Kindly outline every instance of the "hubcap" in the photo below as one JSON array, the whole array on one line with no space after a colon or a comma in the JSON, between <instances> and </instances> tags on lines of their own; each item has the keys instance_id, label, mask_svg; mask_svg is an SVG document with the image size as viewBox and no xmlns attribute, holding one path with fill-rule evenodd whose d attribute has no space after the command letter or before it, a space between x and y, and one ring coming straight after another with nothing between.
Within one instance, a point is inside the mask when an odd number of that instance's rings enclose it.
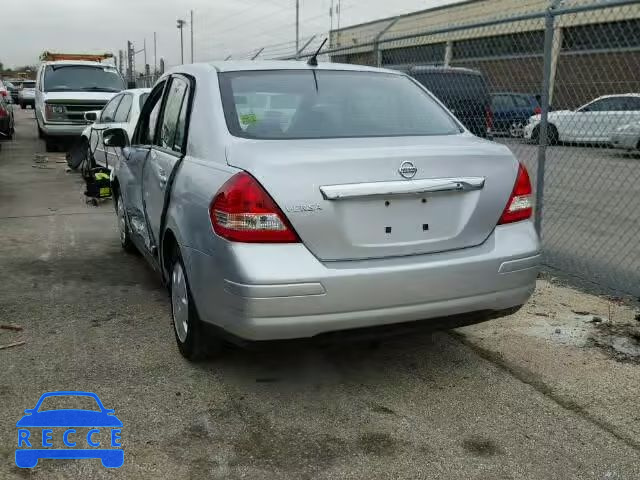
<instances>
[{"instance_id":1,"label":"hubcap","mask_svg":"<svg viewBox=\"0 0 640 480\"><path fill-rule=\"evenodd\" d=\"M184 273L180 262L175 262L172 274L171 286L172 306L173 317L176 333L180 341L184 343L187 337L188 331L188 298L186 281Z\"/></svg>"},{"instance_id":2,"label":"hubcap","mask_svg":"<svg viewBox=\"0 0 640 480\"><path fill-rule=\"evenodd\" d=\"M121 198L118 198L117 205L117 209L118 225L120 236L121 243L124 244L126 240L126 221L124 213L124 208L123 203Z\"/></svg>"}]
</instances>

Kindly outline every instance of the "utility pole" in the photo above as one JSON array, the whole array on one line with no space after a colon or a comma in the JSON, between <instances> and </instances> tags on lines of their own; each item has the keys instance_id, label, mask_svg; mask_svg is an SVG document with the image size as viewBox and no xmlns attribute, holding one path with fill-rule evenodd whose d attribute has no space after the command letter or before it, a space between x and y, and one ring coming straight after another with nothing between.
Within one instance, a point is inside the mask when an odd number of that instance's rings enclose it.
<instances>
[{"instance_id":1,"label":"utility pole","mask_svg":"<svg viewBox=\"0 0 640 480\"><path fill-rule=\"evenodd\" d=\"M153 72L155 76L157 72L157 35L155 31L154 33L154 70Z\"/></svg>"},{"instance_id":2,"label":"utility pole","mask_svg":"<svg viewBox=\"0 0 640 480\"><path fill-rule=\"evenodd\" d=\"M337 6L336 10L337 16L337 28L339 31L340 27L341 7L341 0L337 0Z\"/></svg>"},{"instance_id":3,"label":"utility pole","mask_svg":"<svg viewBox=\"0 0 640 480\"><path fill-rule=\"evenodd\" d=\"M118 68L120 72L120 74L124 76L125 72L124 59L124 53L122 49L120 49L118 53Z\"/></svg>"},{"instance_id":4,"label":"utility pole","mask_svg":"<svg viewBox=\"0 0 640 480\"><path fill-rule=\"evenodd\" d=\"M146 41L146 37L143 41L144 60L144 64L146 70L148 64L147 63L147 58Z\"/></svg>"},{"instance_id":5,"label":"utility pole","mask_svg":"<svg viewBox=\"0 0 640 480\"><path fill-rule=\"evenodd\" d=\"M186 21L178 18L177 23L177 27L180 31L180 40L181 60L181 64L184 64L184 54L183 33L183 29L186 23Z\"/></svg>"},{"instance_id":6,"label":"utility pole","mask_svg":"<svg viewBox=\"0 0 640 480\"><path fill-rule=\"evenodd\" d=\"M334 0L331 0L330 13L329 11L330 19L330 33L333 29L333 16L334 4Z\"/></svg>"},{"instance_id":7,"label":"utility pole","mask_svg":"<svg viewBox=\"0 0 640 480\"><path fill-rule=\"evenodd\" d=\"M191 63L194 63L194 19L193 10L190 10L190 25L191 45Z\"/></svg>"},{"instance_id":8,"label":"utility pole","mask_svg":"<svg viewBox=\"0 0 640 480\"><path fill-rule=\"evenodd\" d=\"M296 0L296 36L295 40L296 46L295 45L296 53L296 59L300 58L299 57L299 0Z\"/></svg>"}]
</instances>

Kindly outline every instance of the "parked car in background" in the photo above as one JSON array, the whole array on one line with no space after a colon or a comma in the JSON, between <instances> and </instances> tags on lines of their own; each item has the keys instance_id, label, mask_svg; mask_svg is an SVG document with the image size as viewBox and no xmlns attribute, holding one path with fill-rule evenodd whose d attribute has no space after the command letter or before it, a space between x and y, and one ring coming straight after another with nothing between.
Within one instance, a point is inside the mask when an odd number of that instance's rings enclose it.
<instances>
[{"instance_id":1,"label":"parked car in background","mask_svg":"<svg viewBox=\"0 0 640 480\"><path fill-rule=\"evenodd\" d=\"M4 140L13 138L15 130L14 114L12 105L8 103L6 96L0 96L0 140Z\"/></svg>"},{"instance_id":2,"label":"parked car in background","mask_svg":"<svg viewBox=\"0 0 640 480\"><path fill-rule=\"evenodd\" d=\"M558 142L608 143L617 128L640 120L640 94L630 93L632 94L612 95L602 96L574 110L568 110L549 112L548 123L547 139L549 144L554 144ZM530 118L528 123L525 127L524 136L527 140L537 141L539 137L539 131L540 115L535 115Z\"/></svg>"},{"instance_id":3,"label":"parked car in background","mask_svg":"<svg viewBox=\"0 0 640 480\"><path fill-rule=\"evenodd\" d=\"M522 137L524 127L530 117L541 113L541 109L537 95L508 92L499 92L491 94L491 107L493 114L493 134L509 135L513 137Z\"/></svg>"},{"instance_id":4,"label":"parked car in background","mask_svg":"<svg viewBox=\"0 0 640 480\"><path fill-rule=\"evenodd\" d=\"M460 123L416 81L399 72L354 65L256 61L185 65L173 69L158 80L144 106L132 139L124 129L114 128L103 131L105 146L122 148L127 160L118 163L112 183L122 247L140 250L169 285L175 336L180 352L191 360L221 346L222 332L250 341L310 337L328 332L416 321L449 328L511 313L527 300L535 287L540 246L532 220L532 190L527 172L507 147L480 139L463 129ZM246 118L246 100L259 93L290 97L277 116L265 111Z\"/></svg>"},{"instance_id":5,"label":"parked car in background","mask_svg":"<svg viewBox=\"0 0 640 480\"><path fill-rule=\"evenodd\" d=\"M88 158L93 159L92 163L112 169L116 166L118 161L122 156L121 149L104 147L102 132L107 128L121 128L125 130L130 138L132 138L140 112L151 90L150 88L124 90L108 102L102 110L86 112L85 119L96 122L86 127L82 134L82 138L86 145Z\"/></svg>"},{"instance_id":6,"label":"parked car in background","mask_svg":"<svg viewBox=\"0 0 640 480\"><path fill-rule=\"evenodd\" d=\"M463 124L473 134L484 138L491 135L493 124L493 117L491 109L491 99L484 75L480 71L464 68L421 66L414 66L407 69L400 68L418 81L439 99Z\"/></svg>"},{"instance_id":7,"label":"parked car in background","mask_svg":"<svg viewBox=\"0 0 640 480\"><path fill-rule=\"evenodd\" d=\"M5 85L2 79L0 79L0 97L2 97L6 103L10 102L11 101L11 97L8 89Z\"/></svg>"},{"instance_id":8,"label":"parked car in background","mask_svg":"<svg viewBox=\"0 0 640 480\"><path fill-rule=\"evenodd\" d=\"M5 87L9 93L10 101L12 103L17 103L17 97L20 83L13 80L4 79L3 81Z\"/></svg>"},{"instance_id":9,"label":"parked car in background","mask_svg":"<svg viewBox=\"0 0 640 480\"><path fill-rule=\"evenodd\" d=\"M611 137L610 142L613 147L630 151L640 151L640 120L617 128Z\"/></svg>"},{"instance_id":10,"label":"parked car in background","mask_svg":"<svg viewBox=\"0 0 640 480\"><path fill-rule=\"evenodd\" d=\"M17 103L19 103L22 109L26 109L28 105L35 109L35 92L36 82L32 80L26 80L22 82L22 83L18 93L18 99Z\"/></svg>"},{"instance_id":11,"label":"parked car in background","mask_svg":"<svg viewBox=\"0 0 640 480\"><path fill-rule=\"evenodd\" d=\"M72 60L44 61L38 71L36 84L35 105L37 125L39 136L45 140L48 150L54 150L61 140L79 138L87 124L84 115L87 111L102 109L107 102L124 88L124 80L116 69L111 65L92 61Z\"/></svg>"}]
</instances>

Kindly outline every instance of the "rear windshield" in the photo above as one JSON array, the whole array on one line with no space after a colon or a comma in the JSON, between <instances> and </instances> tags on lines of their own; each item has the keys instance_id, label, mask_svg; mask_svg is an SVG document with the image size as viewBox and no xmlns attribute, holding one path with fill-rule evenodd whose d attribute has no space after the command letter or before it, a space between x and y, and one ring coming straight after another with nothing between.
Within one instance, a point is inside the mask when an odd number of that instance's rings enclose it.
<instances>
[{"instance_id":1,"label":"rear windshield","mask_svg":"<svg viewBox=\"0 0 640 480\"><path fill-rule=\"evenodd\" d=\"M112 67L99 67L72 65L54 65L47 66L44 79L44 90L48 92L61 91L93 91L118 92L124 89L124 82L117 70Z\"/></svg>"},{"instance_id":2,"label":"rear windshield","mask_svg":"<svg viewBox=\"0 0 640 480\"><path fill-rule=\"evenodd\" d=\"M35 88L35 81L31 81L29 82L22 82L22 88Z\"/></svg>"},{"instance_id":3,"label":"rear windshield","mask_svg":"<svg viewBox=\"0 0 640 480\"><path fill-rule=\"evenodd\" d=\"M281 70L277 71L258 71L228 72L220 74L220 83L226 122L231 134L240 137L259 139L283 139L439 135L460 134L460 129L452 117L408 77L392 74L361 72L321 70Z\"/></svg>"},{"instance_id":4,"label":"rear windshield","mask_svg":"<svg viewBox=\"0 0 640 480\"><path fill-rule=\"evenodd\" d=\"M437 97L447 105L450 100L465 99L472 99L476 101L484 102L488 101L488 91L483 77L479 75L455 72L435 72L431 73L417 73L411 75L429 90Z\"/></svg>"}]
</instances>

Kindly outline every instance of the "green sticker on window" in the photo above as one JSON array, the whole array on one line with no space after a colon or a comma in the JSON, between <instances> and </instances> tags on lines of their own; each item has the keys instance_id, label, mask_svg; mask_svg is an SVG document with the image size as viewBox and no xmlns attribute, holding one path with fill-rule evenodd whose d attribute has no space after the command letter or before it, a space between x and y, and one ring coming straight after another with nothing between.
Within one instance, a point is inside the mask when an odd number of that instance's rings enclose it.
<instances>
[{"instance_id":1,"label":"green sticker on window","mask_svg":"<svg viewBox=\"0 0 640 480\"><path fill-rule=\"evenodd\" d=\"M257 122L257 118L255 114L251 113L252 114L245 114L240 116L241 123L247 125L254 124Z\"/></svg>"}]
</instances>

